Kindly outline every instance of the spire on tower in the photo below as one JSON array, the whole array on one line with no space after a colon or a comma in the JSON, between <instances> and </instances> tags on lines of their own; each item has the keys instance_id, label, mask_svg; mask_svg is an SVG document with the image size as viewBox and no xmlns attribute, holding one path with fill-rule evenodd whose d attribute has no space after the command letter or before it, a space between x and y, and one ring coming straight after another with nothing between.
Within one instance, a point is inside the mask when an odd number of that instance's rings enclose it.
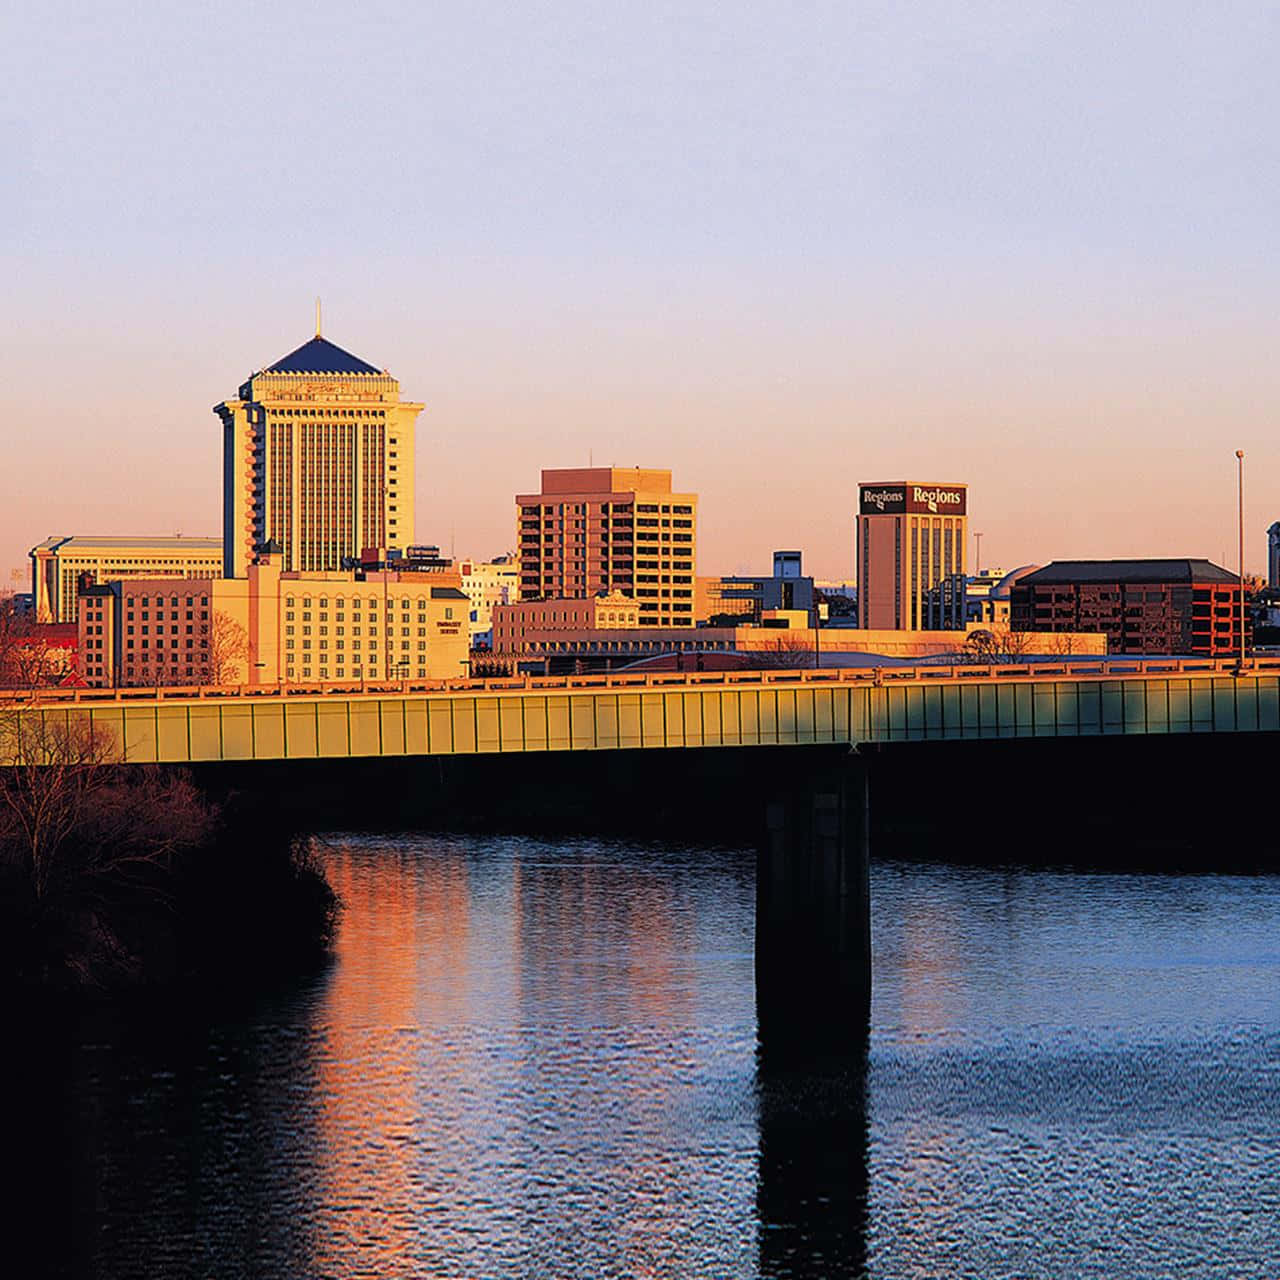
<instances>
[{"instance_id":1,"label":"spire on tower","mask_svg":"<svg viewBox=\"0 0 1280 1280\"><path fill-rule=\"evenodd\" d=\"M321 309L321 300L318 296L316 299L316 337L322 337Z\"/></svg>"}]
</instances>

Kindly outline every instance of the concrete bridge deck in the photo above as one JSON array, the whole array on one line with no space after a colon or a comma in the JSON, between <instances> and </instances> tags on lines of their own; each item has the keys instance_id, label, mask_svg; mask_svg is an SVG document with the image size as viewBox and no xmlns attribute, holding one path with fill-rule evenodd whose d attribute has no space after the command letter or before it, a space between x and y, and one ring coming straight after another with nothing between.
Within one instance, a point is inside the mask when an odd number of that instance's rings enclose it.
<instances>
[{"instance_id":1,"label":"concrete bridge deck","mask_svg":"<svg viewBox=\"0 0 1280 1280\"><path fill-rule=\"evenodd\" d=\"M37 694L0 694L0 764L18 762L22 745L65 730L88 731L127 762L197 762L696 747L1280 731L1280 659L1258 659L1245 665L1213 660L1092 659L1005 666L930 666L740 672L628 674L442 682L41 691Z\"/></svg>"}]
</instances>

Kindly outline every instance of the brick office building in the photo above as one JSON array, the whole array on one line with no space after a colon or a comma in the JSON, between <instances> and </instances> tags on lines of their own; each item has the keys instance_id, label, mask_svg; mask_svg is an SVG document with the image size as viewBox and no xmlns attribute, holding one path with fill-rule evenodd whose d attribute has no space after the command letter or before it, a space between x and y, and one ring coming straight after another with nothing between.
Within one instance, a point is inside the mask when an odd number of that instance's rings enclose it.
<instances>
[{"instance_id":1,"label":"brick office building","mask_svg":"<svg viewBox=\"0 0 1280 1280\"><path fill-rule=\"evenodd\" d=\"M1056 561L1017 580L1011 590L1011 627L1016 631L1105 632L1111 654L1176 654L1227 657L1240 653L1240 590L1238 577L1204 559L1150 559L1140 560ZM1251 627L1246 616L1246 644L1251 643Z\"/></svg>"}]
</instances>

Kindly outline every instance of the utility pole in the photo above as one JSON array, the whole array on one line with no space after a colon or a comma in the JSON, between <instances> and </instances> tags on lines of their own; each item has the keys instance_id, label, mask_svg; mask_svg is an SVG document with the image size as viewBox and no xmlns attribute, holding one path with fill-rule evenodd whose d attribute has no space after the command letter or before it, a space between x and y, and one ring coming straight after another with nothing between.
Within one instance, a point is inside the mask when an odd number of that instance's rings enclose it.
<instances>
[{"instance_id":1,"label":"utility pole","mask_svg":"<svg viewBox=\"0 0 1280 1280\"><path fill-rule=\"evenodd\" d=\"M1237 449L1236 454L1238 466L1238 540L1239 620L1239 665L1242 673L1245 665L1245 596L1243 566L1244 543L1243 496L1243 468L1244 452Z\"/></svg>"}]
</instances>

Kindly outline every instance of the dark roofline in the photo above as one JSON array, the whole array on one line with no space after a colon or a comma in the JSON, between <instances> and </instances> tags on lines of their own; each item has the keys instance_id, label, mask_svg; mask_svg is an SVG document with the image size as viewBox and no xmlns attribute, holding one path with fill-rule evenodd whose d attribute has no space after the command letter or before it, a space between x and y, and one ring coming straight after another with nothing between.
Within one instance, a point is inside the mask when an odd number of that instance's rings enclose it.
<instances>
[{"instance_id":1,"label":"dark roofline","mask_svg":"<svg viewBox=\"0 0 1280 1280\"><path fill-rule=\"evenodd\" d=\"M1013 586L1068 584L1083 582L1102 583L1153 583L1160 582L1237 584L1238 576L1205 559L1195 558L1154 558L1148 559L1084 560L1055 561L1019 579Z\"/></svg>"},{"instance_id":2,"label":"dark roofline","mask_svg":"<svg viewBox=\"0 0 1280 1280\"><path fill-rule=\"evenodd\" d=\"M321 336L317 335L267 367L263 372L270 373L294 373L299 374L322 373L357 374L381 376L384 372Z\"/></svg>"}]
</instances>

